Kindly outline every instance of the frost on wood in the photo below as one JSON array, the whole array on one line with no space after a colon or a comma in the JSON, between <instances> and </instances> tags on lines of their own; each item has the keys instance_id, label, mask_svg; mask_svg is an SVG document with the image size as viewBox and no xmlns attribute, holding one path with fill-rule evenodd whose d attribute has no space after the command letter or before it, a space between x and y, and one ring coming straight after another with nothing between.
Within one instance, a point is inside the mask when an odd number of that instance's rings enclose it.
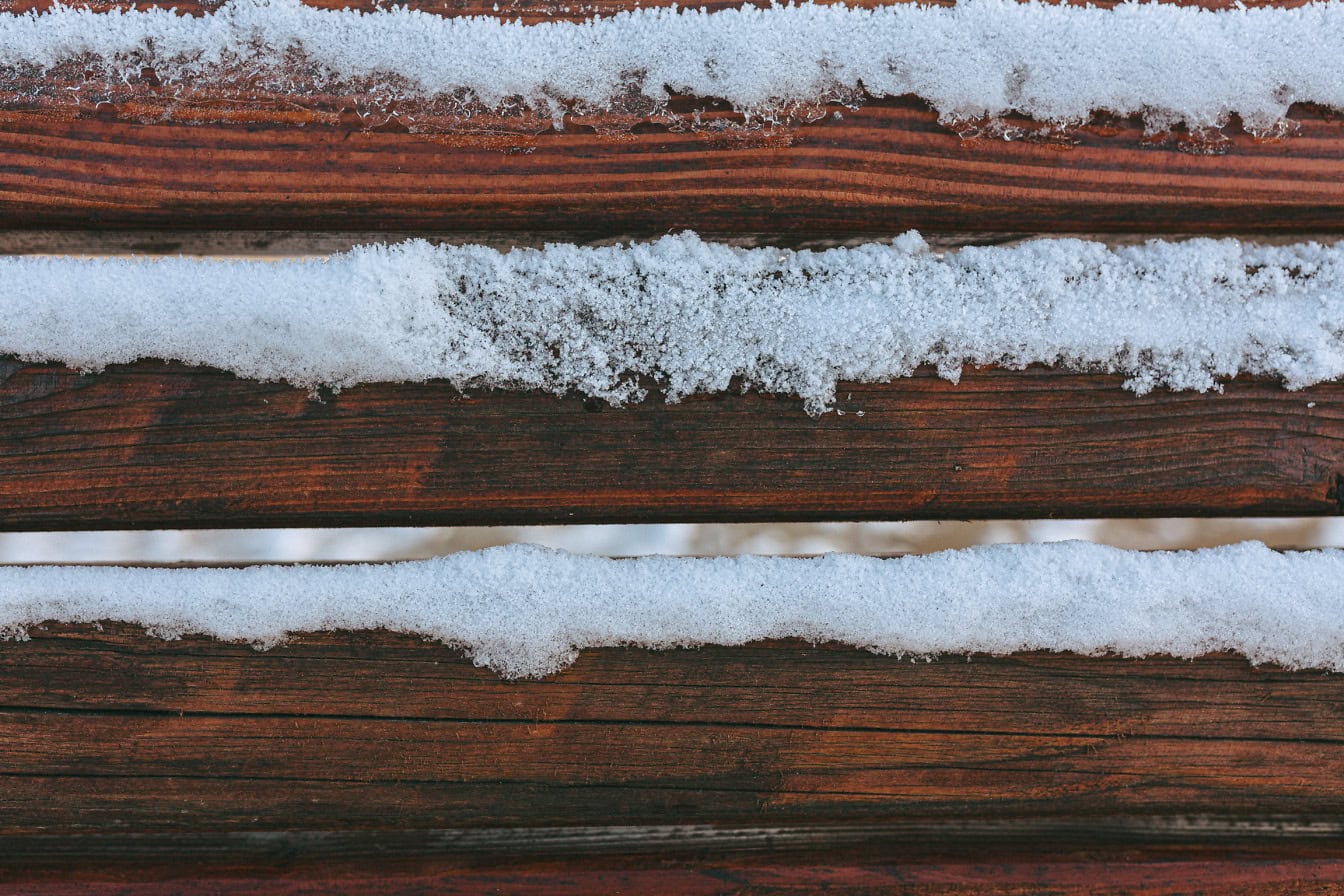
<instances>
[{"instance_id":1,"label":"frost on wood","mask_svg":"<svg viewBox=\"0 0 1344 896\"><path fill-rule=\"evenodd\" d=\"M722 391L734 384L803 397L810 413L821 413L832 400L837 381L887 381L929 363L954 381L966 364L1020 367L1033 363L1124 373L1130 389L1210 389L1239 372L1273 375L1292 389L1344 375L1344 245L1255 246L1225 239L1114 248L1076 240L1042 240L1010 248L968 248L940 257L913 232L888 243L819 252L731 248L684 235L626 247L584 248L568 245L500 252L482 247L440 247L421 241L361 248L326 259L293 261L149 260L5 257L0 262L0 352L88 369L150 357L221 367L246 377L339 388L362 382L445 379L463 387L497 387L583 393L618 404L642 399L651 380L673 401L694 393Z\"/></svg>"},{"instance_id":2,"label":"frost on wood","mask_svg":"<svg viewBox=\"0 0 1344 896\"><path fill-rule=\"evenodd\" d=\"M1256 542L1192 552L1143 553L1072 541L1058 544L993 546L884 560L851 555L804 559L750 557L703 559L650 558L611 560L518 546L389 565L180 570L41 567L0 569L0 632L15 638L42 621L137 623L166 638L195 632L270 647L295 631L383 629L417 634L464 648L477 662L510 677L547 675L570 663L581 649L623 645L663 648L709 644L732 645L781 636L840 642L881 653L916 656L1043 649L1091 654L1198 656L1213 651L1233 650L1254 661L1344 671L1344 551L1277 553Z\"/></svg>"},{"instance_id":3,"label":"frost on wood","mask_svg":"<svg viewBox=\"0 0 1344 896\"><path fill-rule=\"evenodd\" d=\"M169 10L99 13L59 6L44 14L0 15L0 81L75 103L80 91L113 101L150 68L156 97L218 96L218 92L343 95L385 110L409 98L440 98L462 115L528 109L559 122L566 112L656 111L672 92L724 100L750 117L775 118L800 105L916 94L950 121L1020 113L1054 123L1079 123L1098 111L1145 117L1152 129L1218 127L1236 113L1251 131L1269 132L1283 125L1289 105L1299 101L1344 108L1344 3L1213 11L1155 3L1128 3L1109 9L1006 0L964 0L949 8L900 3L869 9L806 5L708 12L671 9L636 10L596 20L528 25L491 18L448 18L397 8L368 13L317 9L293 0L232 0L205 17L180 16ZM51 87L50 73L64 68L75 83Z\"/></svg>"}]
</instances>

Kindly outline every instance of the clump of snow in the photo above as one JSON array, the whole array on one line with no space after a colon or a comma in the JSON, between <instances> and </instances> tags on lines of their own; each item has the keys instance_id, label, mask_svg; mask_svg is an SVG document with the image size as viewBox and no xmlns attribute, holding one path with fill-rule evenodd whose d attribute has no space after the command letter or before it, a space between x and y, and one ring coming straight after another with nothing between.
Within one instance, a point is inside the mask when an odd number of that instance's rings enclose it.
<instances>
[{"instance_id":1,"label":"clump of snow","mask_svg":"<svg viewBox=\"0 0 1344 896\"><path fill-rule=\"evenodd\" d=\"M623 645L664 648L788 637L839 642L886 654L918 656L1045 649L1090 654L1195 656L1230 649L1256 662L1344 671L1344 550L1278 553L1257 542L1191 552L1135 553L1081 541L1035 545L1001 545L890 559L837 554L813 559L749 557L698 559L653 557L616 561L519 545L390 565L221 569L0 568L0 633L15 638L42 621L136 623L167 639L195 632L269 647L300 631L382 628L424 636L464 648L477 662L509 677L549 675L571 662L581 649Z\"/></svg>"},{"instance_id":2,"label":"clump of snow","mask_svg":"<svg viewBox=\"0 0 1344 896\"><path fill-rule=\"evenodd\" d=\"M389 95L465 97L496 109L523 102L559 119L565 111L605 109L617 98L639 95L664 102L669 91L724 99L748 114L768 114L789 104L858 96L918 95L950 121L1019 112L1051 122L1079 122L1098 111L1145 116L1155 129L1182 123L1194 130L1219 126L1235 113L1252 129L1269 131L1281 123L1293 101L1344 108L1344 3L1324 2L1288 9L1274 7L1212 11L1163 3L1124 3L1112 9L1009 0L963 0L950 8L898 3L865 10L807 4L718 11L646 8L595 20L528 25L483 17L445 18L398 7L369 13L311 8L296 0L230 0L212 14L193 18L162 9L97 13L58 5L44 14L0 15L0 70L25 71L73 63L113 84L139 78L143 67L151 67L168 92L194 81L225 81L229 71L243 70L242 83L284 90L300 71L317 90L359 81Z\"/></svg>"},{"instance_id":3,"label":"clump of snow","mask_svg":"<svg viewBox=\"0 0 1344 896\"><path fill-rule=\"evenodd\" d=\"M1034 363L1123 373L1139 394L1157 387L1205 390L1240 372L1273 375L1293 389L1344 375L1344 245L1261 246L1207 239L1116 248L1077 240L1042 240L1008 248L968 248L940 257L912 232L891 243L817 252L735 248L704 242L689 234L623 247L585 248L569 245L502 252L477 246L435 246L423 241L364 247L325 259L280 261L149 259L0 258L0 352L92 370L145 357L220 367L253 378L341 388L362 382L446 379L460 386L579 391L618 404L643 398L642 377L655 380L672 401L694 393L726 390L737 377L749 387L802 396L812 414L827 408L838 380L886 381L930 364L955 381L965 364L1019 367Z\"/></svg>"}]
</instances>

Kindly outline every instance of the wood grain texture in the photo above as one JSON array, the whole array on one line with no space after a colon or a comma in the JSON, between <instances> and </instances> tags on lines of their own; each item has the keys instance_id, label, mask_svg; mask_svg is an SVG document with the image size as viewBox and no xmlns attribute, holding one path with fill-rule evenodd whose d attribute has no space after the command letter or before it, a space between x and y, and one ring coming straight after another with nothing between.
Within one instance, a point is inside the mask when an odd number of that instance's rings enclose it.
<instances>
[{"instance_id":1,"label":"wood grain texture","mask_svg":"<svg viewBox=\"0 0 1344 896\"><path fill-rule=\"evenodd\" d=\"M345 880L349 893L376 876L394 893L513 886L537 892L803 891L828 879L845 893L902 886L913 892L965 892L978 882L1010 891L1068 892L1090 879L1122 892L1273 892L1275 887L1344 882L1344 677L1249 667L1239 658L1120 660L1037 654L913 664L851 650L780 642L690 651L601 650L584 654L573 668L544 681L502 682L445 648L386 633L315 634L267 653L199 638L163 643L126 626L49 626L0 651L0 892L74 892L75 885L138 883L124 892L168 892L184 878L237 879L266 893L304 892L298 885Z\"/></svg>"},{"instance_id":2,"label":"wood grain texture","mask_svg":"<svg viewBox=\"0 0 1344 896\"><path fill-rule=\"evenodd\" d=\"M966 896L973 893L1006 896L1056 896L1079 893L1136 896L1282 896L1319 896L1344 892L1344 863L1337 859L1305 856L1283 859L1209 859L1034 861L913 862L885 865L820 861L807 865L720 864L650 869L571 867L494 869L415 873L383 870L386 861L373 861L365 873L334 874L317 869L287 870L283 876L250 876L246 868L225 876L171 877L164 879L77 880L21 879L8 886L0 881L0 892L32 896L162 896L196 893L220 896L353 896L357 894L416 896L463 893L586 896L603 893L672 896L803 894L909 894L913 896Z\"/></svg>"},{"instance_id":3,"label":"wood grain texture","mask_svg":"<svg viewBox=\"0 0 1344 896\"><path fill-rule=\"evenodd\" d=\"M27 643L0 645L0 893L812 893L1215 893L1344 892L1344 677L1251 668L1237 658L1123 660L1037 655L907 664L848 650L783 643L694 651L596 650L548 681L502 683L448 649L385 633L316 634L266 654L202 639L160 643L127 626L49 626ZM1243 379L1220 395L1127 395L1117 379L1040 370L970 372L958 387L924 374L890 386L843 386L840 414L811 420L788 398L731 395L613 410L572 398L509 394L460 395L444 384L366 387L324 397L173 365L143 364L94 376L9 362L0 367L0 528L1338 513L1344 502L1344 385L1291 393ZM1120 233L1338 232L1344 224L1344 124L1316 109L1295 108L1302 130L1288 141L1258 141L1231 126L1221 146L1146 139L1136 121L1107 122L1056 140L961 139L914 99L878 100L821 120L758 132L677 130L666 122L571 117L562 131L505 121L493 134L411 134L397 117L361 118L358 96L257 97L170 107L154 95L152 72L126 102L16 108L27 84L0 84L0 227L475 232L599 239L688 228L716 234L771 233L786 241L923 230ZM410 0L418 9L542 21L618 11L625 1ZM674 114L734 120L705 100L680 98ZM170 246L174 236L146 232L133 245ZM42 8L42 2L0 0L0 12Z\"/></svg>"},{"instance_id":4,"label":"wood grain texture","mask_svg":"<svg viewBox=\"0 0 1344 896\"><path fill-rule=\"evenodd\" d=\"M546 522L626 522L1093 516L1317 515L1340 512L1338 477L1344 473L1344 385L1326 385L1291 393L1272 383L1238 379L1221 394L1157 392L1139 399L1121 388L1120 377L1077 375L1046 369L968 371L957 386L926 373L888 385L842 385L836 412L811 419L797 400L753 394L704 396L669 406L654 400L618 410L578 398L488 391L465 397L446 384L364 386L317 398L292 387L243 381L219 372L148 363L87 376L57 367L25 367L12 362L0 370L0 529L29 529L392 524L510 524Z\"/></svg>"},{"instance_id":5,"label":"wood grain texture","mask_svg":"<svg viewBox=\"0 0 1344 896\"><path fill-rule=\"evenodd\" d=\"M548 117L476 115L469 123L405 99L397 109L374 107L367 91L273 94L209 81L192 87L192 98L170 97L149 70L105 89L91 87L82 65L36 75L9 71L0 85L0 227L307 229L561 232L576 238L653 234L689 228L708 234L744 233L889 235L906 230L1197 233L1339 231L1344 224L1344 123L1324 111L1299 105L1289 113L1302 127L1288 140L1257 140L1232 121L1223 140L1145 133L1140 121L1108 119L1052 137L1024 120L1025 139L968 138L974 125L944 126L924 103L913 98L865 99L858 109L832 105L809 112L821 120L750 130L713 98L678 97L663 116L648 118L636 105L624 114L567 116L557 132ZM410 4L443 15L489 15L530 21L580 18L635 8L629 0L560 3L549 0L427 0ZM44 9L46 1L0 0L0 12ZM196 15L218 4L186 2L178 8ZM89 6L103 11L145 4L95 2Z\"/></svg>"},{"instance_id":6,"label":"wood grain texture","mask_svg":"<svg viewBox=\"0 0 1344 896\"><path fill-rule=\"evenodd\" d=\"M959 138L915 100L875 101L835 118L767 133L675 132L657 124L631 134L604 135L577 121L558 134L441 135L359 130L310 113L250 111L248 121L217 123L147 123L27 112L0 112L0 227L83 227L503 230L562 230L580 238L614 234L651 234L689 228L705 233L768 232L889 235L906 229L1092 232L1241 232L1338 231L1344 222L1344 124L1313 110L1298 110L1301 132L1282 142L1264 142L1234 131L1222 155L1197 155L1147 143L1135 121L1078 133L1076 144Z\"/></svg>"}]
</instances>

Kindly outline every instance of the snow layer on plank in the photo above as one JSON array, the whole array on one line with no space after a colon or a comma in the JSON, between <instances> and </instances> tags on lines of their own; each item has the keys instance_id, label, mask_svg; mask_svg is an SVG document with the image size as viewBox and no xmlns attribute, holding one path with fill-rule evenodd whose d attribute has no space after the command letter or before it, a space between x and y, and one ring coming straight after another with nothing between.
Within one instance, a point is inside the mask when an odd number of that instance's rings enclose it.
<instances>
[{"instance_id":1,"label":"snow layer on plank","mask_svg":"<svg viewBox=\"0 0 1344 896\"><path fill-rule=\"evenodd\" d=\"M187 18L162 9L105 13L61 7L44 14L0 15L0 68L43 70L66 62L103 73L110 82L139 78L143 66L152 67L168 89L241 66L259 84L283 91L299 70L316 87L367 81L392 94L471 97L495 109L518 99L558 117L566 109L600 109L632 93L664 101L668 91L724 99L748 114L866 92L873 96L919 95L949 120L1018 113L1053 122L1080 122L1096 111L1144 115L1155 129L1183 122L1193 130L1220 125L1236 112L1251 130L1268 130L1281 122L1293 101L1344 108L1344 3L1314 3L1294 9L1265 8L1212 11L1154 3L1127 3L1110 10L1009 0L964 0L949 8L900 3L873 9L806 5L720 11L648 9L580 23L556 22L528 26L491 18L444 18L400 8L368 13L310 8L295 0L231 0L210 16Z\"/></svg>"},{"instance_id":2,"label":"snow layer on plank","mask_svg":"<svg viewBox=\"0 0 1344 896\"><path fill-rule=\"evenodd\" d=\"M708 644L733 645L780 636L835 641L887 654L998 653L1038 649L1094 654L1198 656L1213 651L1234 650L1257 662L1344 671L1344 550L1278 554L1258 542L1192 552L1142 553L1078 542L1037 545L1002 545L891 559L838 555L809 559L749 557L705 559L651 558L612 560L519 545L390 565L221 569L157 569L45 567L0 568L0 632L13 638L42 621L87 622L115 620L141 624L164 638L200 633L269 647L296 631L382 628L421 635L464 648L477 662L510 677L547 675L570 663L581 649L622 645L662 648Z\"/></svg>"},{"instance_id":3,"label":"snow layer on plank","mask_svg":"<svg viewBox=\"0 0 1344 896\"><path fill-rule=\"evenodd\" d=\"M503 253L482 247L440 247L421 241L361 248L325 259L274 262L188 259L133 260L6 257L0 260L0 353L94 369L147 357L227 368L245 377L338 387L369 381L449 380L460 386L579 391L617 404L641 399L649 377L674 401L691 394L726 390L734 380L765 391L801 395L812 414L827 408L838 380L885 381L929 364L954 381L965 364L1019 367L1034 363L1123 373L1137 393L1159 386L1207 391L1238 372L1273 375L1293 389L1344 375L1344 245L1255 246L1231 240L1197 240L1116 248L1077 240L1041 240L1010 248L968 248L940 257L912 232L890 243L818 252L731 248L684 235L626 247L587 248L559 245Z\"/></svg>"}]
</instances>

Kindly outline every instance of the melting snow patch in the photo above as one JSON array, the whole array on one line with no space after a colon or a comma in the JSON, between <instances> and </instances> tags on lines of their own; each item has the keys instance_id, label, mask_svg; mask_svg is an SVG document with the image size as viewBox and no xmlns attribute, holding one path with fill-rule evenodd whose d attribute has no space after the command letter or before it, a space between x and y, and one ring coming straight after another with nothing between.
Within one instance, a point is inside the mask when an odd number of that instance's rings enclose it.
<instances>
[{"instance_id":1,"label":"melting snow patch","mask_svg":"<svg viewBox=\"0 0 1344 896\"><path fill-rule=\"evenodd\" d=\"M668 91L726 100L748 115L849 96L919 95L949 120L1020 113L1059 123L1081 122L1097 111L1142 115L1158 130L1182 123L1192 129L1216 127L1236 113L1251 130L1272 131L1295 101L1344 108L1344 4L1328 2L1297 7L1209 10L1163 3L1124 3L1112 9L1007 0L963 0L950 8L897 3L866 10L808 4L718 11L646 9L588 21L529 25L482 17L447 18L399 8L368 13L313 8L295 0L232 0L202 18L161 9L99 13L57 5L48 12L0 15L0 69L21 72L69 64L96 73L109 85L135 80L148 65L169 93L194 81L222 83L229 72L241 72L239 83L284 91L299 83L342 93L341 85L361 84L372 94L455 97L498 109L522 101L545 114L602 109L631 94L665 102Z\"/></svg>"},{"instance_id":2,"label":"melting snow patch","mask_svg":"<svg viewBox=\"0 0 1344 896\"><path fill-rule=\"evenodd\" d=\"M422 241L364 247L325 259L284 261L0 258L0 351L31 360L53 360L90 370L146 357L221 367L247 377L340 388L362 382L446 379L460 386L579 391L617 404L642 399L644 377L656 381L672 402L692 393L722 391L737 378L749 387L801 396L813 414L829 407L837 380L886 381L929 363L954 381L966 364L1020 367L1033 363L1123 373L1136 393L1158 388L1209 390L1239 372L1276 376L1292 389L1344 375L1344 245L1255 246L1231 240L1197 240L1117 248L1076 240L1041 240L1010 248L968 248L940 257L913 232L889 243L818 252L736 248L704 242L689 234L626 247L587 248L565 245L505 252L475 246L439 247Z\"/></svg>"},{"instance_id":3,"label":"melting snow patch","mask_svg":"<svg viewBox=\"0 0 1344 896\"><path fill-rule=\"evenodd\" d=\"M38 567L0 569L0 632L15 638L42 621L137 623L166 638L194 632L271 647L295 631L384 629L417 634L463 648L479 663L510 677L548 675L571 663L581 649L623 645L663 648L709 644L732 645L781 636L839 642L886 654L910 655L1035 650L1195 657L1212 651L1233 650L1254 661L1344 671L1344 550L1278 553L1257 542L1191 552L1136 553L1082 542L1031 545L1000 545L888 560L841 554L812 559L748 557L706 559L650 558L611 560L519 545L390 565L221 569L161 569Z\"/></svg>"}]
</instances>

